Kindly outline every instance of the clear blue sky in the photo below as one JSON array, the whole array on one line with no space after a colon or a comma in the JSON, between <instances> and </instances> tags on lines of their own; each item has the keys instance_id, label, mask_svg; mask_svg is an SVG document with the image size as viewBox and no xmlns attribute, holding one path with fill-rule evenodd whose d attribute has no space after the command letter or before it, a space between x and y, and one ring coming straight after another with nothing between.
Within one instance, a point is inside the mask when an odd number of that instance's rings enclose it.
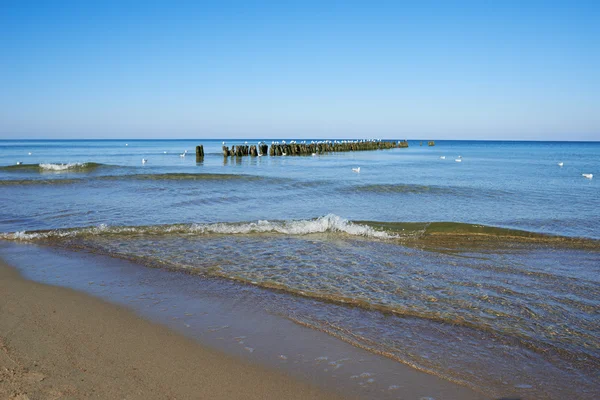
<instances>
[{"instance_id":1,"label":"clear blue sky","mask_svg":"<svg viewBox=\"0 0 600 400\"><path fill-rule=\"evenodd\" d=\"M600 1L475 1L471 2L433 1L268 1L163 2L149 1L54 1L0 0L0 138L135 138L352 137L476 139L600 140Z\"/></svg>"}]
</instances>

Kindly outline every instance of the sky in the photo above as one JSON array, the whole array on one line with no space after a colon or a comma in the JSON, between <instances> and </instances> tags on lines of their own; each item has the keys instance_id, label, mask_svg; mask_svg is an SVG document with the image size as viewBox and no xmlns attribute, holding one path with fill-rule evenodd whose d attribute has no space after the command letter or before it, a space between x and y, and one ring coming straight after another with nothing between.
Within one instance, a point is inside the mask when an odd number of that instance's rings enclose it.
<instances>
[{"instance_id":1,"label":"sky","mask_svg":"<svg viewBox=\"0 0 600 400\"><path fill-rule=\"evenodd\" d=\"M39 138L342 138L530 140L600 140L600 2L596 1L351 1L130 1L54 1L0 0L0 139Z\"/></svg>"}]
</instances>

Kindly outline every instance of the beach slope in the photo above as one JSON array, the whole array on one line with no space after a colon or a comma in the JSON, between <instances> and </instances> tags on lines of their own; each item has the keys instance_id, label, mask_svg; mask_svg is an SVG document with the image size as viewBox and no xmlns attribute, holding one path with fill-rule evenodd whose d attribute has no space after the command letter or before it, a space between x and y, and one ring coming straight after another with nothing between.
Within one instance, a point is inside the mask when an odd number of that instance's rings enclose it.
<instances>
[{"instance_id":1,"label":"beach slope","mask_svg":"<svg viewBox=\"0 0 600 400\"><path fill-rule=\"evenodd\" d=\"M125 309L69 289L41 284L24 279L16 270L0 261L0 398L28 399L89 398L161 399L332 399L336 397L308 384L297 381L285 375L209 349L166 328L144 320Z\"/></svg>"}]
</instances>

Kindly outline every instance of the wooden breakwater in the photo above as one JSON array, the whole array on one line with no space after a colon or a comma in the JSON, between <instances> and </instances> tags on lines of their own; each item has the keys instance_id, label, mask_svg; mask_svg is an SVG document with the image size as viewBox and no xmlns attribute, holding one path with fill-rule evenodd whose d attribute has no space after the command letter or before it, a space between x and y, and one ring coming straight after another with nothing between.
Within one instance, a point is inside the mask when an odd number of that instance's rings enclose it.
<instances>
[{"instance_id":1,"label":"wooden breakwater","mask_svg":"<svg viewBox=\"0 0 600 400\"><path fill-rule=\"evenodd\" d=\"M378 141L360 140L358 141L323 141L307 143L303 142L299 143L295 142L285 143L280 143L276 142L271 145L269 152L269 156L302 155L309 155L336 152L362 151L391 149L399 147L403 148L408 147L408 143L405 141L398 142L394 141Z\"/></svg>"},{"instance_id":2,"label":"wooden breakwater","mask_svg":"<svg viewBox=\"0 0 600 400\"><path fill-rule=\"evenodd\" d=\"M305 141L300 142L292 141L288 143L284 141L280 142L272 142L270 148L266 143L262 142L256 145L243 144L243 145L222 146L222 152L224 157L263 156L268 154L271 156L294 156L320 154L334 152L364 151L373 150L381 150L397 148L408 148L408 143L406 140L402 141L384 141L380 140L332 141L312 141L308 143ZM198 157L198 147L197 149L197 159Z\"/></svg>"}]
</instances>

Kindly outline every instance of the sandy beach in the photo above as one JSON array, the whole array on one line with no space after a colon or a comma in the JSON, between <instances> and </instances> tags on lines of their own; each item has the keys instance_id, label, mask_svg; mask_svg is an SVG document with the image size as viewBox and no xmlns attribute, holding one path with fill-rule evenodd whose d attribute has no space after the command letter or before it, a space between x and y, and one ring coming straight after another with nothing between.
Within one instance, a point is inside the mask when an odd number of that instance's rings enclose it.
<instances>
[{"instance_id":1,"label":"sandy beach","mask_svg":"<svg viewBox=\"0 0 600 400\"><path fill-rule=\"evenodd\" d=\"M69 289L41 284L24 279L16 270L0 261L0 368L0 398L20 399L100 398L147 399L185 399L189 398L232 399L333 399L338 397L284 375L206 348L163 327L139 318L130 311Z\"/></svg>"}]
</instances>

